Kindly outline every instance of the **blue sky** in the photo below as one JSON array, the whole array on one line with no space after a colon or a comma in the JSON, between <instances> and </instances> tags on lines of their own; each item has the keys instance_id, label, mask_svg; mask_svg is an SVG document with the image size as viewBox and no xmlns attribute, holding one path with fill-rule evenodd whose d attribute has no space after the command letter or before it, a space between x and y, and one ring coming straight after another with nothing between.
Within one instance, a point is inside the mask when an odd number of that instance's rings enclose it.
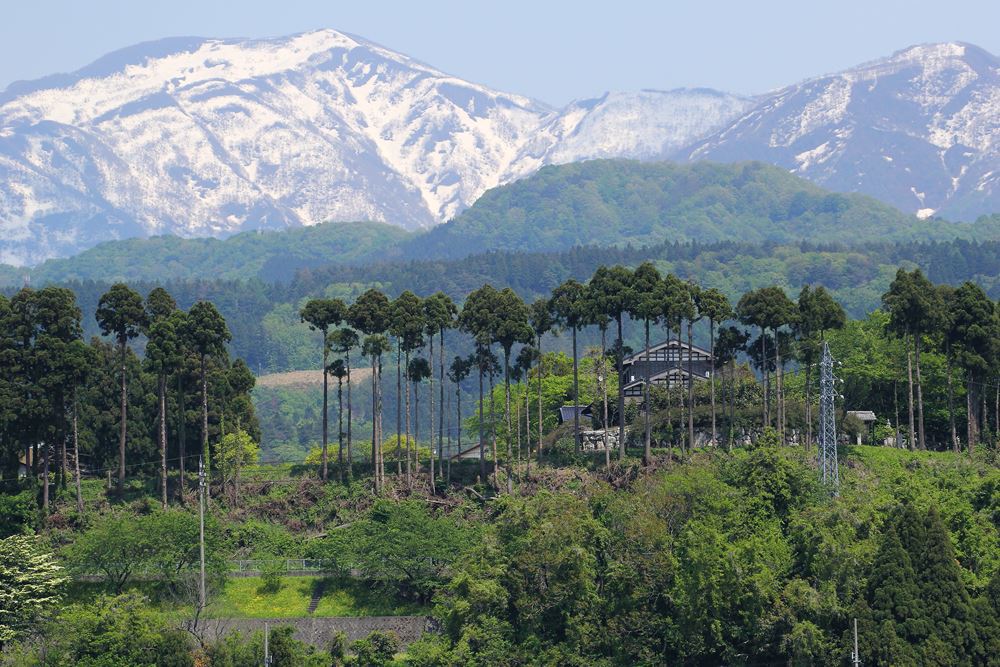
<instances>
[{"instance_id":1,"label":"blue sky","mask_svg":"<svg viewBox=\"0 0 1000 667\"><path fill-rule=\"evenodd\" d=\"M4 3L0 25L0 89L15 80L74 70L110 51L142 41L179 35L263 37L330 27L357 34L461 77L556 104L613 90L704 86L742 93L760 93L817 74L834 71L879 57L914 43L963 40L1000 54L1000 3L995 0L921 0L804 0L612 2L555 2L543 0L377 2L373 1L246 0L229 2L206 0L12 0Z\"/></svg>"}]
</instances>

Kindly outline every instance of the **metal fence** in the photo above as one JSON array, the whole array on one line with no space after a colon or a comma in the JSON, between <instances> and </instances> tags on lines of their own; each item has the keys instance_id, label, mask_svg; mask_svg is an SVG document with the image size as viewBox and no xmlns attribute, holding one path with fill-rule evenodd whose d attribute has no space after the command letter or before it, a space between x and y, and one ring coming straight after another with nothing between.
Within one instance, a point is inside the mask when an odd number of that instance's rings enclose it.
<instances>
[{"instance_id":1,"label":"metal fence","mask_svg":"<svg viewBox=\"0 0 1000 667\"><path fill-rule=\"evenodd\" d=\"M248 576L261 573L266 567L278 564L281 571L288 573L317 573L330 571L334 569L335 565L334 561L330 559L287 559L256 559L234 560L227 561L228 569L231 574Z\"/></svg>"}]
</instances>

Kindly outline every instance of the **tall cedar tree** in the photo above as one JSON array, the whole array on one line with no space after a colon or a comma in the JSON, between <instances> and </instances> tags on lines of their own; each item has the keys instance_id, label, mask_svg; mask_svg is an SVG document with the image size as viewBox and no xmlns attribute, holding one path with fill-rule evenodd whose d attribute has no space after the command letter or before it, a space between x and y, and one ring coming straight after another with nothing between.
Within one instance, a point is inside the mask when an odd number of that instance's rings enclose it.
<instances>
[{"instance_id":1,"label":"tall cedar tree","mask_svg":"<svg viewBox=\"0 0 1000 667\"><path fill-rule=\"evenodd\" d=\"M662 304L664 300L664 284L658 271L651 262L644 262L634 271L632 283L632 295L629 313L632 320L642 320L644 329L644 356L643 401L644 440L643 459L644 465L649 465L651 461L650 381L650 327L658 322L662 313ZM620 382L624 382L624 378L620 378Z\"/></svg>"},{"instance_id":2,"label":"tall cedar tree","mask_svg":"<svg viewBox=\"0 0 1000 667\"><path fill-rule=\"evenodd\" d=\"M426 331L429 338L429 360L433 371L434 359L434 336L438 334L439 340L439 396L437 457L443 456L444 422L445 334L446 330L453 327L457 313L457 308L450 297L439 291L424 300L424 312ZM435 411L434 398L434 380L432 372L429 385L429 400L431 448L430 473L430 485L432 494L436 488L435 449L433 444Z\"/></svg>"},{"instance_id":3,"label":"tall cedar tree","mask_svg":"<svg viewBox=\"0 0 1000 667\"><path fill-rule=\"evenodd\" d=\"M330 345L329 336L330 328L341 324L345 318L347 313L346 305L339 299L312 299L305 304L299 313L301 321L308 324L311 329L321 333L323 386L322 391L322 477L323 481L328 481L328 375L326 371L329 364L329 357Z\"/></svg>"},{"instance_id":4,"label":"tall cedar tree","mask_svg":"<svg viewBox=\"0 0 1000 667\"><path fill-rule=\"evenodd\" d=\"M373 336L381 337L390 327L392 311L390 300L380 291L375 289L369 289L357 298L348 310L348 321L353 328L365 334L366 338L362 346L363 352L372 362L372 413L373 417L372 460L376 492L380 492L383 488L384 474L380 459L381 402L379 392L380 383L379 370L381 366L381 357L388 348L388 340L380 338L373 340Z\"/></svg>"},{"instance_id":5,"label":"tall cedar tree","mask_svg":"<svg viewBox=\"0 0 1000 667\"><path fill-rule=\"evenodd\" d=\"M347 386L347 417L346 422L347 452L346 456L347 472L347 481L353 480L353 433L352 429L353 413L351 370L351 351L359 345L358 333L349 327L342 327L331 333L331 343L335 351L344 355L344 367Z\"/></svg>"},{"instance_id":6,"label":"tall cedar tree","mask_svg":"<svg viewBox=\"0 0 1000 667\"><path fill-rule=\"evenodd\" d=\"M145 332L148 339L145 354L146 366L156 376L158 413L157 422L157 437L160 453L160 468L161 506L166 509L168 502L167 475L167 406L166 393L167 377L179 363L182 352L181 338L183 333L175 326L180 320L172 316L176 311L176 303L169 293L161 287L151 291L146 300L147 328Z\"/></svg>"},{"instance_id":7,"label":"tall cedar tree","mask_svg":"<svg viewBox=\"0 0 1000 667\"><path fill-rule=\"evenodd\" d=\"M103 334L113 336L119 346L120 362L120 411L118 493L122 494L124 489L127 423L127 388L126 365L126 348L128 341L139 335L146 323L146 315L142 297L136 292L123 283L116 283L100 298L96 312L96 319Z\"/></svg>"},{"instance_id":8,"label":"tall cedar tree","mask_svg":"<svg viewBox=\"0 0 1000 667\"><path fill-rule=\"evenodd\" d=\"M555 320L552 314L551 304L548 299L539 298L531 304L529 322L535 337L535 345L537 357L536 375L537 393L537 437L538 443L537 455L540 462L543 453L543 419L542 396L543 367L542 356L542 338L553 330L555 324Z\"/></svg>"},{"instance_id":9,"label":"tall cedar tree","mask_svg":"<svg viewBox=\"0 0 1000 667\"><path fill-rule=\"evenodd\" d=\"M491 285L487 284L469 294L459 316L459 327L474 339L476 350L475 356L479 382L479 424L478 433L479 441L480 475L482 479L486 479L486 470L484 424L484 397L483 378L487 365L484 360L488 357L489 347L493 339L493 332L496 328L495 316L498 293Z\"/></svg>"},{"instance_id":10,"label":"tall cedar tree","mask_svg":"<svg viewBox=\"0 0 1000 667\"><path fill-rule=\"evenodd\" d=\"M728 299L720 290L713 288L700 290L698 297L698 309L709 322L710 357L715 365L716 354L715 345L715 334L716 326L733 317L732 307ZM716 445L718 441L717 436L716 409L716 379L714 369L711 374L710 382L711 420L712 445Z\"/></svg>"},{"instance_id":11,"label":"tall cedar tree","mask_svg":"<svg viewBox=\"0 0 1000 667\"><path fill-rule=\"evenodd\" d=\"M513 426L511 422L510 386L511 355L514 344L527 344L531 342L532 332L529 323L529 309L518 295L509 287L499 292L496 299L495 328L492 333L493 341L500 345L504 355L505 417L507 429L506 443L507 453L507 493L512 492L512 465L513 461L512 448Z\"/></svg>"},{"instance_id":12,"label":"tall cedar tree","mask_svg":"<svg viewBox=\"0 0 1000 667\"><path fill-rule=\"evenodd\" d=\"M618 265L609 268L604 266L598 267L591 279L588 287L595 291L595 298L606 315L615 321L617 326L616 357L616 372L619 377L617 411L619 426L619 458L623 460L625 456L624 384L621 380L623 369L624 343L623 332L623 318L631 310L634 296L632 288L633 274L625 267Z\"/></svg>"},{"instance_id":13,"label":"tall cedar tree","mask_svg":"<svg viewBox=\"0 0 1000 667\"><path fill-rule=\"evenodd\" d=\"M579 391L577 333L588 321L588 302L597 303L605 313L605 301L596 296L589 296L587 287L574 280L570 279L554 289L552 293L551 302L553 312L560 326L571 331L572 341L573 377L574 451L579 454L582 448L579 421Z\"/></svg>"},{"instance_id":14,"label":"tall cedar tree","mask_svg":"<svg viewBox=\"0 0 1000 667\"><path fill-rule=\"evenodd\" d=\"M390 331L397 341L397 349L403 353L402 364L397 367L397 403L399 399L401 373L405 373L409 367L411 353L423 346L424 320L424 311L421 299L409 291L403 291L392 304L392 310ZM400 451L399 442L406 442L406 480L407 488L412 488L413 478L410 443L411 421L411 398L410 383L407 383L403 392L405 396L405 439L401 440L397 436L397 464Z\"/></svg>"},{"instance_id":15,"label":"tall cedar tree","mask_svg":"<svg viewBox=\"0 0 1000 667\"><path fill-rule=\"evenodd\" d=\"M186 321L185 341L187 346L198 355L201 396L201 451L206 477L210 477L212 459L209 446L207 362L210 357L224 355L225 347L232 337L224 319L213 304L207 301L198 301L190 308Z\"/></svg>"}]
</instances>

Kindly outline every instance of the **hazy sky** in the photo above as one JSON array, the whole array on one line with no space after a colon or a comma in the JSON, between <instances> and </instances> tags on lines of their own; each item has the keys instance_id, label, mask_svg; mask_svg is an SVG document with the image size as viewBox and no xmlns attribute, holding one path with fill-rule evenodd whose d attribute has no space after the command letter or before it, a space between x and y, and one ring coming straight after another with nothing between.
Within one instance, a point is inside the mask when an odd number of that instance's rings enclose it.
<instances>
[{"instance_id":1,"label":"hazy sky","mask_svg":"<svg viewBox=\"0 0 1000 667\"><path fill-rule=\"evenodd\" d=\"M469 80L557 104L607 91L702 86L743 93L763 92L817 74L834 71L885 55L913 43L960 40L1000 54L1000 1L994 0L757 0L559 2L548 0L493 0L376 2L372 0L244 0L228 2L205 0L4 0L0 25L0 90L12 81L77 69L110 51L142 41L171 36L252 37L273 36L329 27L357 34Z\"/></svg>"}]
</instances>

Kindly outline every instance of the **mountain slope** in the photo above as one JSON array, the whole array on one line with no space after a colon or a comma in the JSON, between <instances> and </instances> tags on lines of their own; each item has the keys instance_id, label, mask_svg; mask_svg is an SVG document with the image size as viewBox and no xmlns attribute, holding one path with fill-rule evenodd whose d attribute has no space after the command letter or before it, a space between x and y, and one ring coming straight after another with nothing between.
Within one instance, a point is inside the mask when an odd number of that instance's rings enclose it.
<instances>
[{"instance_id":1,"label":"mountain slope","mask_svg":"<svg viewBox=\"0 0 1000 667\"><path fill-rule=\"evenodd\" d=\"M756 108L680 155L685 159L721 161L760 160L779 165L834 191L866 193L924 218L936 214L969 220L1000 208L1000 58L969 44L953 43L911 47L886 58L833 75L815 78L781 90L763 99Z\"/></svg>"},{"instance_id":2,"label":"mountain slope","mask_svg":"<svg viewBox=\"0 0 1000 667\"><path fill-rule=\"evenodd\" d=\"M3 223L3 261L30 261L110 238L166 233L188 236L222 235L249 228L312 224L327 220L387 220L413 229L451 216L498 180L516 154L520 141L552 112L527 98L502 94L460 80L365 41L329 30L270 40L170 40L127 49L73 75L11 87L0 110L0 219Z\"/></svg>"},{"instance_id":3,"label":"mountain slope","mask_svg":"<svg viewBox=\"0 0 1000 667\"><path fill-rule=\"evenodd\" d=\"M540 164L605 154L607 138L619 133L623 121L618 109L634 98L620 95L558 113L540 103L463 81L369 42L330 29L278 39L240 40L180 38L139 45L110 55L75 73L10 86L0 100L0 262L26 264L75 252L104 240L152 235L221 236L252 228L280 228L328 221L380 220L411 229L429 226L453 217L489 188L536 169ZM633 136L610 147L613 155L661 155L709 132L744 110L735 97L698 92L698 114L662 120L684 105L685 91L639 95ZM537 146L537 155L524 156L527 145ZM604 137L593 148L585 137ZM568 148L556 148L566 138Z\"/></svg>"},{"instance_id":4,"label":"mountain slope","mask_svg":"<svg viewBox=\"0 0 1000 667\"><path fill-rule=\"evenodd\" d=\"M853 244L867 241L948 238L967 235L977 229L970 225L920 220L864 195L831 193L780 168L760 163L713 164L703 163L684 165L617 160L595 160L545 168L525 179L491 190L455 219L411 240L409 255L452 256L498 249L528 251L560 250L578 245L643 245L665 241L816 242L838 241Z\"/></svg>"}]
</instances>

